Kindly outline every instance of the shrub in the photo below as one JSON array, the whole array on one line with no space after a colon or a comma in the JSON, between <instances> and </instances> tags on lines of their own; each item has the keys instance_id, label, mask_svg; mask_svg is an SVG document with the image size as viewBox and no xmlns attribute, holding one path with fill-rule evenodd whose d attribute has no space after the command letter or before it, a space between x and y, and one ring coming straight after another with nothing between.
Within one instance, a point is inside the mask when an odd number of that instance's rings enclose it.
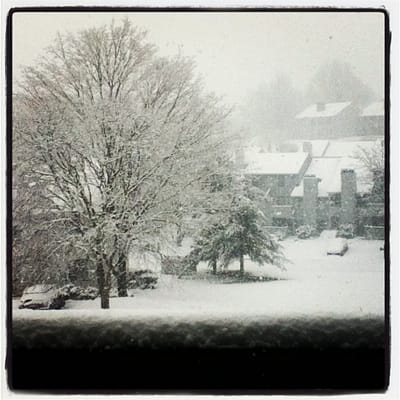
<instances>
[{"instance_id":1,"label":"shrub","mask_svg":"<svg viewBox=\"0 0 400 400\"><path fill-rule=\"evenodd\" d=\"M93 300L99 296L98 289L97 289L93 287L84 287L76 286L72 284L68 284L64 286L63 286L60 290L65 300Z\"/></svg>"},{"instance_id":2,"label":"shrub","mask_svg":"<svg viewBox=\"0 0 400 400\"><path fill-rule=\"evenodd\" d=\"M300 225L296 230L296 236L301 239L306 239L311 237L315 235L316 233L316 229L309 225Z\"/></svg>"},{"instance_id":3,"label":"shrub","mask_svg":"<svg viewBox=\"0 0 400 400\"><path fill-rule=\"evenodd\" d=\"M182 271L184 268L184 258L179 256L163 256L161 260L161 266L163 275L164 274L175 275L179 275Z\"/></svg>"},{"instance_id":4,"label":"shrub","mask_svg":"<svg viewBox=\"0 0 400 400\"><path fill-rule=\"evenodd\" d=\"M354 237L354 228L353 224L342 224L341 226L340 224L338 231L336 235L338 237L345 238L349 239Z\"/></svg>"},{"instance_id":5,"label":"shrub","mask_svg":"<svg viewBox=\"0 0 400 400\"><path fill-rule=\"evenodd\" d=\"M153 271L145 269L147 270L142 270L132 271L128 272L128 284L127 282L128 289L134 289L138 288L143 289L155 289L158 282L158 278Z\"/></svg>"}]
</instances>

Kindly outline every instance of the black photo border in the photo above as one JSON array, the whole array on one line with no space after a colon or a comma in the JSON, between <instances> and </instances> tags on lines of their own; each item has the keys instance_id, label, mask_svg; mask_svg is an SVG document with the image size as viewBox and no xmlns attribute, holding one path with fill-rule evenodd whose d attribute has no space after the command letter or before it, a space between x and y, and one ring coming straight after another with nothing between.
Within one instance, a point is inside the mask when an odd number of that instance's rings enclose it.
<instances>
[{"instance_id":1,"label":"black photo border","mask_svg":"<svg viewBox=\"0 0 400 400\"><path fill-rule=\"evenodd\" d=\"M389 12L383 8L292 7L259 7L243 8L207 7L203 8L189 7L116 7L110 6L48 7L37 6L11 8L8 13L6 31L6 116L7 210L6 220L7 236L6 256L7 262L7 346L6 363L8 382L11 390L28 390L33 392L81 394L86 393L111 394L132 393L155 394L167 393L208 394L326 394L361 393L382 393L389 387L390 365L391 324L390 317L390 143L390 56L391 33L389 27ZM325 387L324 372L331 374L344 368L346 362L355 360L361 371L352 371L357 376L365 372L362 368L363 360L368 354L352 354L349 359L347 354L326 351L312 354L307 350L292 351L288 354L279 352L266 354L255 358L250 357L248 351L240 353L213 351L184 351L172 350L162 354L146 352L140 355L142 361L148 357L151 362L160 363L166 368L170 359L171 369L165 374L182 373L182 381L189 379L188 383L180 386L163 387L156 384L152 388L134 387L121 381L110 371L108 386L95 388L82 386L78 376L70 378L71 385L47 388L41 387L33 388L23 384L27 376L18 376L21 372L16 368L15 357L12 347L12 179L12 85L13 81L12 48L13 14L26 12L35 13L58 12L62 13L101 12L124 12L128 13L155 12L175 13L184 12L202 13L209 12L218 12L229 13L233 12L252 13L256 12L277 13L318 13L322 12L359 13L382 13L384 17L385 35L385 99L385 247L384 251L385 265L385 326L384 379L379 388L362 390L346 386L347 381L340 382L332 387ZM232 389L226 386L220 387L213 386L209 371L215 372L213 366L216 360L222 376L232 370L232 363L244 363L236 366L244 371L244 385L237 389L232 381ZM310 370L317 374L313 387L298 389L295 385L299 378L293 379L296 372L300 376ZM273 362L280 373L288 373L284 380L275 385L265 387L266 374L273 372ZM96 366L105 363L104 354L97 353L93 354L87 353L84 365ZM27 359L37 357L38 369L42 366L40 360L56 360L52 354L44 352L36 354L23 354L22 358ZM58 353L56 357L65 356L66 364L62 372L66 373L73 356L81 357L79 353L67 355ZM106 361L112 363L120 360L121 353L109 355ZM288 362L294 363L295 367L285 371ZM197 381L189 381L192 375L198 375ZM151 380L160 382L160 376L153 376ZM125 367L130 368L128 359L124 358ZM252 379L251 374L258 374L258 379ZM224 382L229 382L229 377L224 375ZM176 370L177 363L184 364ZM377 363L381 358L381 354L377 356ZM132 374L138 371L133 367ZM287 386L278 387L286 382ZM365 379L372 379L369 374Z\"/></svg>"}]
</instances>

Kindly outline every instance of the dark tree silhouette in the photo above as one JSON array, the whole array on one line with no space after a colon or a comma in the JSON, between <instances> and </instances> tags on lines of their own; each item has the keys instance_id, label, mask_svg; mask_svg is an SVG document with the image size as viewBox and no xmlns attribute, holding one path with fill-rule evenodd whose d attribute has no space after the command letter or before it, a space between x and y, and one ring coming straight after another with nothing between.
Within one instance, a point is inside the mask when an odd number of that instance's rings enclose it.
<instances>
[{"instance_id":1,"label":"dark tree silhouette","mask_svg":"<svg viewBox=\"0 0 400 400\"><path fill-rule=\"evenodd\" d=\"M306 91L306 98L309 103L326 102L336 102L351 101L357 105L362 106L367 104L374 98L374 94L372 90L356 76L350 64L334 60L321 66L311 80Z\"/></svg>"}]
</instances>

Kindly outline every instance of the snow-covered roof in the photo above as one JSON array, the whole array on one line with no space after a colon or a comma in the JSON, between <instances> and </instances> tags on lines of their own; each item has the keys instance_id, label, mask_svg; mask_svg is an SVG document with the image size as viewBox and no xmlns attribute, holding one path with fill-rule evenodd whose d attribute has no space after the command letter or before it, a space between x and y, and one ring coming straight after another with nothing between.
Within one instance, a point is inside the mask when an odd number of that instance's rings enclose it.
<instances>
[{"instance_id":1,"label":"snow-covered roof","mask_svg":"<svg viewBox=\"0 0 400 400\"><path fill-rule=\"evenodd\" d=\"M362 110L361 116L384 116L384 103L383 101L379 101L371 104Z\"/></svg>"},{"instance_id":2,"label":"snow-covered roof","mask_svg":"<svg viewBox=\"0 0 400 400\"><path fill-rule=\"evenodd\" d=\"M297 119L310 118L318 118L331 117L336 115L341 112L351 104L351 102L336 102L334 103L324 103L323 107L319 111L317 103L311 105L304 110L295 116Z\"/></svg>"},{"instance_id":3,"label":"snow-covered roof","mask_svg":"<svg viewBox=\"0 0 400 400\"><path fill-rule=\"evenodd\" d=\"M357 193L366 193L370 191L373 182L368 181L368 173L358 159L350 157L317 157L312 159L311 163L305 174L308 175L314 175L320 179L318 186L318 197L328 197L329 194L340 193L341 191L341 169L354 169L357 179ZM292 197L303 197L303 180L299 185L294 188L291 194Z\"/></svg>"},{"instance_id":4,"label":"snow-covered roof","mask_svg":"<svg viewBox=\"0 0 400 400\"><path fill-rule=\"evenodd\" d=\"M353 157L362 149L368 149L372 148L377 145L377 140L359 141L350 141L340 140L336 141L332 140L334 141L330 141L329 145L326 150L324 156L329 157Z\"/></svg>"},{"instance_id":5,"label":"snow-covered roof","mask_svg":"<svg viewBox=\"0 0 400 400\"><path fill-rule=\"evenodd\" d=\"M257 174L276 175L285 175L298 174L301 168L304 164L308 156L308 153L301 152L281 153L273 153L255 152L250 149L245 149L245 163L247 164L243 173L253 175Z\"/></svg>"},{"instance_id":6,"label":"snow-covered roof","mask_svg":"<svg viewBox=\"0 0 400 400\"><path fill-rule=\"evenodd\" d=\"M329 140L290 140L285 143L295 144L297 147L297 151L303 151L303 143L307 142L311 144L312 146L312 156L318 157L323 156L329 144Z\"/></svg>"}]
</instances>

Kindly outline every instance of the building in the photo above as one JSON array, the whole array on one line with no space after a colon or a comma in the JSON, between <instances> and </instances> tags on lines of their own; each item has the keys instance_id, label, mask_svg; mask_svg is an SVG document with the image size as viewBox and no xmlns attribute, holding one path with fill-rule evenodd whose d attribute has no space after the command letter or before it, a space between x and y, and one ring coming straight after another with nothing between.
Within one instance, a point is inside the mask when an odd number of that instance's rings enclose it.
<instances>
[{"instance_id":1,"label":"building","mask_svg":"<svg viewBox=\"0 0 400 400\"><path fill-rule=\"evenodd\" d=\"M349 101L345 102L323 103L323 102L312 104L295 116L292 128L292 135L294 139L305 140L303 139L314 140L337 139L339 138L358 137L362 138L369 137L379 138L384 136L384 101L376 101L370 104L366 108L362 108Z\"/></svg>"},{"instance_id":2,"label":"building","mask_svg":"<svg viewBox=\"0 0 400 400\"><path fill-rule=\"evenodd\" d=\"M293 137L300 139L331 139L341 137L355 136L357 133L357 128L359 124L359 118L360 112L359 108L349 101L344 102L326 103L321 102L312 104L295 116L293 131Z\"/></svg>"},{"instance_id":3,"label":"building","mask_svg":"<svg viewBox=\"0 0 400 400\"><path fill-rule=\"evenodd\" d=\"M266 153L255 147L244 149L241 157L243 172L247 178L251 180L253 184L264 191L268 200L265 205L266 209L265 212L269 225L281 226L285 226L287 221L293 220L293 211L291 194L294 188L299 185L311 161L311 157L309 153L305 152L277 153Z\"/></svg>"},{"instance_id":4,"label":"building","mask_svg":"<svg viewBox=\"0 0 400 400\"><path fill-rule=\"evenodd\" d=\"M362 150L371 150L373 147L384 144L383 138L369 137L360 137L351 137L338 139L324 140L289 140L282 143L279 147L280 151L301 152L307 152L313 157L348 157L357 158L359 154Z\"/></svg>"},{"instance_id":5,"label":"building","mask_svg":"<svg viewBox=\"0 0 400 400\"><path fill-rule=\"evenodd\" d=\"M360 134L364 136L375 136L384 137L384 101L379 101L371 104L362 110L360 117Z\"/></svg>"},{"instance_id":6,"label":"building","mask_svg":"<svg viewBox=\"0 0 400 400\"><path fill-rule=\"evenodd\" d=\"M297 151L281 153L266 153L255 148L249 148L241 153L242 168L245 175L250 178L255 185L264 190L269 200L266 211L268 222L271 226L280 227L293 232L299 225L310 225L318 230L329 229L336 229L341 225L352 224L361 235L366 233L365 227L374 227L374 237L383 235L383 204L373 203L370 194L374 183L371 174L357 157L357 152L364 148L369 148L381 144L381 140L358 141L344 140L310 140L305 142L297 141L291 141L296 147Z\"/></svg>"},{"instance_id":7,"label":"building","mask_svg":"<svg viewBox=\"0 0 400 400\"><path fill-rule=\"evenodd\" d=\"M311 157L320 157L324 156L327 149L330 143L330 140L306 140L288 140L280 144L279 151L286 152L305 152L309 153Z\"/></svg>"},{"instance_id":8,"label":"building","mask_svg":"<svg viewBox=\"0 0 400 400\"><path fill-rule=\"evenodd\" d=\"M372 183L368 178L368 173L357 159L348 157L314 157L303 178L299 185L294 188L291 194L293 201L295 220L296 225L303 225L307 224L319 229L336 229L342 224L355 224L357 213L356 206L361 202L358 200L363 198L371 191Z\"/></svg>"},{"instance_id":9,"label":"building","mask_svg":"<svg viewBox=\"0 0 400 400\"><path fill-rule=\"evenodd\" d=\"M252 179L252 182L258 187L269 193L269 196L273 199L276 204L289 204L292 190L300 181L311 161L311 157L307 152L287 153L271 153L257 152L259 153L246 154L246 159L252 159L246 165L244 169L244 174Z\"/></svg>"}]
</instances>

